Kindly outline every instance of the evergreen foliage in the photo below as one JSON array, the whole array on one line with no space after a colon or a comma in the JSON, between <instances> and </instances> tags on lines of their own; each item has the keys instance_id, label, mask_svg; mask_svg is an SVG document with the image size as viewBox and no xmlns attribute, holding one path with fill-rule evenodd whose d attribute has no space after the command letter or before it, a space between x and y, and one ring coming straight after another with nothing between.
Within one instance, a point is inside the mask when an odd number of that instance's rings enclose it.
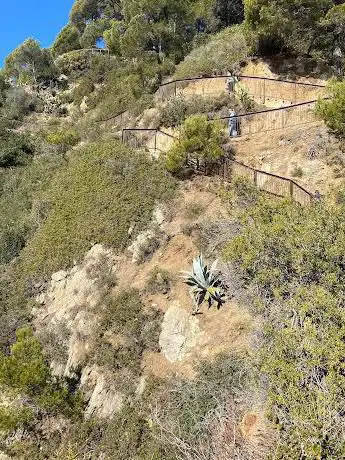
<instances>
[{"instance_id":1,"label":"evergreen foliage","mask_svg":"<svg viewBox=\"0 0 345 460\"><path fill-rule=\"evenodd\" d=\"M325 122L330 131L336 135L340 139L344 142L345 136L345 81L332 81L329 86L329 91L330 99L326 100L319 100L316 110L318 114Z\"/></svg>"},{"instance_id":2,"label":"evergreen foliage","mask_svg":"<svg viewBox=\"0 0 345 460\"><path fill-rule=\"evenodd\" d=\"M180 139L176 141L167 155L166 160L166 168L171 172L178 172L187 164L187 160L193 160L203 162L207 165L220 158L223 153L221 145L224 137L223 128L220 122L215 122L209 123L206 116L202 115L193 115L185 120L182 126Z\"/></svg>"},{"instance_id":3,"label":"evergreen foliage","mask_svg":"<svg viewBox=\"0 0 345 460\"><path fill-rule=\"evenodd\" d=\"M344 457L343 429L344 425L342 406L345 388L343 365L344 345L343 341L344 323L343 287L344 271L343 256L345 244L344 207L334 207L328 204L301 208L291 203L261 198L257 204L249 207L242 219L244 225L241 234L233 239L224 251L225 260L232 260L241 271L249 292L255 292L260 296L252 299L252 304L257 314L261 314L265 321L261 371L267 376L269 387L270 416L280 431L280 439L276 459L299 459L304 457L310 459L336 459Z\"/></svg>"}]
</instances>

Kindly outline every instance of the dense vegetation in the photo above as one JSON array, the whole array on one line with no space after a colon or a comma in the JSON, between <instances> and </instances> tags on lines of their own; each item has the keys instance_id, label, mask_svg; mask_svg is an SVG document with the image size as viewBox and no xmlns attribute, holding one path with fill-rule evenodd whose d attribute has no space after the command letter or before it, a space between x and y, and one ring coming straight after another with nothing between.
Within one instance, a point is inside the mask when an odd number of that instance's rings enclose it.
<instances>
[{"instance_id":1,"label":"dense vegetation","mask_svg":"<svg viewBox=\"0 0 345 460\"><path fill-rule=\"evenodd\" d=\"M268 379L268 396L271 418L280 430L280 439L276 458L340 459L345 455L342 433L344 420L342 408L345 386L343 367L344 344L343 339L344 318L343 291L344 265L344 206L316 205L309 208L300 208L288 202L283 203L260 198L254 205L249 206L242 216L243 228L240 235L234 238L225 249L224 258L233 262L236 269L241 271L250 301L257 314L263 317L265 324L261 356L261 369Z\"/></svg>"}]
</instances>

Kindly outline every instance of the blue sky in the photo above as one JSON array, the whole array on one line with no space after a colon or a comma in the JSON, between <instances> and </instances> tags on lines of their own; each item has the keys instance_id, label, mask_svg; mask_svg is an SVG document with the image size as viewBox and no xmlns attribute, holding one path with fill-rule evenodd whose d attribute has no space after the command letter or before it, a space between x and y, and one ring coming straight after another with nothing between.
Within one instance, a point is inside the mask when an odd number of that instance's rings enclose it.
<instances>
[{"instance_id":1,"label":"blue sky","mask_svg":"<svg viewBox=\"0 0 345 460\"><path fill-rule=\"evenodd\" d=\"M2 67L5 58L8 54L28 37L32 37L38 40L44 48L51 45L56 36L63 26L67 24L69 12L75 0L59 0L55 1L39 0L0 0L1 8L0 51L0 67Z\"/></svg>"}]
</instances>

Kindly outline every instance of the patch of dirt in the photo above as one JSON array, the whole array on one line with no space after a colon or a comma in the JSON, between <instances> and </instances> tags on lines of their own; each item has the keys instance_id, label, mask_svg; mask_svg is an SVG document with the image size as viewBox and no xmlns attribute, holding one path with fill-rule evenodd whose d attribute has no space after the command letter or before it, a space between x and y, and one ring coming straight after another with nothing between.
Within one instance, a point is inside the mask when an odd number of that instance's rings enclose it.
<instances>
[{"instance_id":1,"label":"patch of dirt","mask_svg":"<svg viewBox=\"0 0 345 460\"><path fill-rule=\"evenodd\" d=\"M130 258L123 256L119 259L116 270L117 276L117 285L116 290L128 289L129 286L140 290L144 301L147 306L159 309L165 314L173 302L177 302L182 309L191 314L193 306L188 290L188 286L182 281L180 271L189 270L193 259L199 252L197 244L197 235L187 230L205 222L227 218L227 212L216 192L220 185L219 181L209 178L198 177L191 181L184 182L177 197L166 212L166 218L160 229L167 235L167 240L152 256L150 260L138 265L133 263ZM249 313L241 309L229 300L219 311L214 308L208 309L206 305L202 307L202 314L197 316L201 333L196 345L188 353L182 361L172 363L167 360L162 353L146 353L142 364L144 373L149 373L162 378L171 377L178 375L190 378L194 376L194 366L199 360L212 359L216 354L229 350L239 350L249 347L248 336L254 325ZM171 279L171 288L167 294L151 294L146 292L147 281L151 272L156 266L169 272Z\"/></svg>"},{"instance_id":2,"label":"patch of dirt","mask_svg":"<svg viewBox=\"0 0 345 460\"><path fill-rule=\"evenodd\" d=\"M234 143L237 161L267 172L291 178L311 192L318 190L322 193L328 193L335 187L343 182L345 175L345 155L341 152L338 142L333 137L329 135L326 128L322 122L316 122L308 125L292 127L284 130L277 130L265 133L239 138ZM314 145L317 153L315 159L308 159L309 149Z\"/></svg>"}]
</instances>

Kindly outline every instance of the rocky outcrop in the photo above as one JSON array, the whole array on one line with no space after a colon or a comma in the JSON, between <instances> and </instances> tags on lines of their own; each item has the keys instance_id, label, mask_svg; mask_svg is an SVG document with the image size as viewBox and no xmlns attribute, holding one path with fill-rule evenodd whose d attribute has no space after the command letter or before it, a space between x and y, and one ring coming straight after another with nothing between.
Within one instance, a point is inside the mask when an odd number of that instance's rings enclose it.
<instances>
[{"instance_id":1,"label":"rocky outcrop","mask_svg":"<svg viewBox=\"0 0 345 460\"><path fill-rule=\"evenodd\" d=\"M169 308L165 314L159 341L161 351L168 360L173 363L174 362L183 360L191 349L196 346L201 335L201 331L199 325L199 321L197 317L193 316L185 310L181 308L178 302L174 302Z\"/></svg>"},{"instance_id":2,"label":"rocky outcrop","mask_svg":"<svg viewBox=\"0 0 345 460\"><path fill-rule=\"evenodd\" d=\"M101 369L96 366L84 367L94 343L94 337L98 322L98 307L102 299L103 292L100 283L105 272L109 274L115 265L115 258L112 252L97 243L86 255L83 264L75 265L70 271L60 271L52 275L47 291L37 297L38 307L33 310L35 328L38 334L43 337L54 333L63 344L66 350L65 356L59 356L58 350L54 350L54 344L50 344L53 349L51 366L53 371L56 375L71 376L76 369L81 369L81 388L85 395L88 402L85 414L87 418L92 415L109 418L117 410L122 406L122 396L111 384L111 379L107 379Z\"/></svg>"},{"instance_id":3,"label":"rocky outcrop","mask_svg":"<svg viewBox=\"0 0 345 460\"><path fill-rule=\"evenodd\" d=\"M123 396L108 384L106 376L101 369L96 366L86 367L83 371L81 379L81 385L89 401L85 411L85 418L89 419L94 416L101 418L108 419L112 417L114 413L121 409L123 402Z\"/></svg>"}]
</instances>

